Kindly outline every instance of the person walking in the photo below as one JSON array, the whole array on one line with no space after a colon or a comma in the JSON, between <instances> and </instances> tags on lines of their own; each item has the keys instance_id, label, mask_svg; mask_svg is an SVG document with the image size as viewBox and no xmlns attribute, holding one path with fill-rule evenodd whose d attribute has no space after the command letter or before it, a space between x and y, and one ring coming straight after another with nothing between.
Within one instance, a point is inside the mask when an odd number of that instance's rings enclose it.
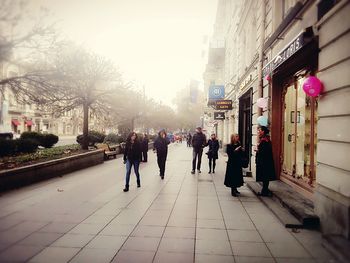
<instances>
[{"instance_id":1,"label":"person walking","mask_svg":"<svg viewBox=\"0 0 350 263\"><path fill-rule=\"evenodd\" d=\"M143 162L147 162L148 158L148 148L149 140L147 134L144 134L144 136L142 142L142 158L143 156L142 160Z\"/></svg>"},{"instance_id":2,"label":"person walking","mask_svg":"<svg viewBox=\"0 0 350 263\"><path fill-rule=\"evenodd\" d=\"M191 147L192 136L190 132L187 137L187 147Z\"/></svg>"},{"instance_id":3,"label":"person walking","mask_svg":"<svg viewBox=\"0 0 350 263\"><path fill-rule=\"evenodd\" d=\"M206 136L202 133L202 129L201 127L197 127L196 129L196 133L193 135L192 140L193 154L192 169L191 173L193 174L195 173L196 163L197 158L198 156L197 169L198 173L201 173L201 169L200 171L201 165L201 161L203 150L203 149L207 144L206 140Z\"/></svg>"},{"instance_id":4,"label":"person walking","mask_svg":"<svg viewBox=\"0 0 350 263\"><path fill-rule=\"evenodd\" d=\"M170 142L165 131L166 130L161 130L158 135L154 143L154 151L158 152L157 153L157 161L159 168L160 172L160 176L162 180L164 179L165 171L165 166L167 157L168 149L168 144L170 144Z\"/></svg>"},{"instance_id":5,"label":"person walking","mask_svg":"<svg viewBox=\"0 0 350 263\"><path fill-rule=\"evenodd\" d=\"M268 189L270 181L276 180L276 176L273 158L272 149L272 144L269 135L269 130L266 126L262 126L258 128L258 132L259 142L257 147L256 158L256 181L263 183L262 191L257 195L266 196L271 196L272 192Z\"/></svg>"},{"instance_id":6,"label":"person walking","mask_svg":"<svg viewBox=\"0 0 350 263\"><path fill-rule=\"evenodd\" d=\"M215 134L213 133L211 136L211 138L208 142L209 149L207 153L209 161L209 175L211 172L215 173L216 161L218 158L219 143L217 139Z\"/></svg>"},{"instance_id":7,"label":"person walking","mask_svg":"<svg viewBox=\"0 0 350 263\"><path fill-rule=\"evenodd\" d=\"M128 137L126 141L126 145L125 147L123 161L124 159L124 164L126 164L126 176L125 181L126 179L125 187L122 191L127 192L129 191L129 185L130 177L132 166L134 166L134 170L137 180L137 185L138 189L141 185L140 182L139 165L142 157L141 146L140 142L139 141L135 132L131 132Z\"/></svg>"},{"instance_id":8,"label":"person walking","mask_svg":"<svg viewBox=\"0 0 350 263\"><path fill-rule=\"evenodd\" d=\"M236 189L241 186L242 186L244 182L243 180L242 163L241 164L242 153L244 149L242 148L240 143L238 134L232 134L231 136L231 140L230 144L227 145L227 152L228 158L226 170L224 183L227 187L231 188L231 194L232 196L236 196L241 193Z\"/></svg>"}]
</instances>

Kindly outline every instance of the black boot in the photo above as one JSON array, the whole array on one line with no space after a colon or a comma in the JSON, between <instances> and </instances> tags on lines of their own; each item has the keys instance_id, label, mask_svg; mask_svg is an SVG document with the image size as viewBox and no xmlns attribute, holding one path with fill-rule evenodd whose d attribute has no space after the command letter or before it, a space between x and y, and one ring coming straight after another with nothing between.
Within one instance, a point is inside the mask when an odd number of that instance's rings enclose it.
<instances>
[{"instance_id":1,"label":"black boot","mask_svg":"<svg viewBox=\"0 0 350 263\"><path fill-rule=\"evenodd\" d=\"M128 192L129 190L129 186L125 186L125 188L123 190L124 192Z\"/></svg>"},{"instance_id":2,"label":"black boot","mask_svg":"<svg viewBox=\"0 0 350 263\"><path fill-rule=\"evenodd\" d=\"M236 197L237 195L237 189L233 187L231 189L231 195Z\"/></svg>"}]
</instances>

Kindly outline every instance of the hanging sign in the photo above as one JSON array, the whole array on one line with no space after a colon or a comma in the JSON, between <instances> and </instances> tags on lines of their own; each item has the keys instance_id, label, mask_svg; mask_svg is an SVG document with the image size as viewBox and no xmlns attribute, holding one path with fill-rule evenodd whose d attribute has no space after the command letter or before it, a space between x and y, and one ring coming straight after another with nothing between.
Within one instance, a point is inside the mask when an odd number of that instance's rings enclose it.
<instances>
[{"instance_id":1,"label":"hanging sign","mask_svg":"<svg viewBox=\"0 0 350 263\"><path fill-rule=\"evenodd\" d=\"M225 113L223 112L214 112L214 120L224 120L225 118Z\"/></svg>"},{"instance_id":2,"label":"hanging sign","mask_svg":"<svg viewBox=\"0 0 350 263\"><path fill-rule=\"evenodd\" d=\"M218 110L232 110L232 100L216 100L215 103L215 109Z\"/></svg>"}]
</instances>

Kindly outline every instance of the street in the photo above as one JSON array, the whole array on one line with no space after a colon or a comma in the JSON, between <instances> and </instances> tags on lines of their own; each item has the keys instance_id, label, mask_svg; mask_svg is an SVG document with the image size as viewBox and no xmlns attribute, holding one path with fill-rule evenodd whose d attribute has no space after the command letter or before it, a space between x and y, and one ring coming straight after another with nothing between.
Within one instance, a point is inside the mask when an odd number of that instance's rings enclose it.
<instances>
[{"instance_id":1,"label":"street","mask_svg":"<svg viewBox=\"0 0 350 263\"><path fill-rule=\"evenodd\" d=\"M240 188L241 197L232 197L229 189L223 185L226 158L221 155L218 161L217 173L213 175L208 174L207 160L204 154L201 174L191 175L191 149L183 144L170 145L164 182L159 178L155 155L149 150L149 162L141 164L141 188L136 188L136 178L132 172L129 192L123 193L125 168L120 157L100 165L4 194L0 198L0 262L144 262L308 262L333 262L330 255L321 245L321 236L320 232L300 229L294 232L285 228L277 219L247 187Z\"/></svg>"},{"instance_id":2,"label":"street","mask_svg":"<svg viewBox=\"0 0 350 263\"><path fill-rule=\"evenodd\" d=\"M66 145L77 144L76 137L78 136L59 136L59 141L54 145L57 146L62 146Z\"/></svg>"}]
</instances>

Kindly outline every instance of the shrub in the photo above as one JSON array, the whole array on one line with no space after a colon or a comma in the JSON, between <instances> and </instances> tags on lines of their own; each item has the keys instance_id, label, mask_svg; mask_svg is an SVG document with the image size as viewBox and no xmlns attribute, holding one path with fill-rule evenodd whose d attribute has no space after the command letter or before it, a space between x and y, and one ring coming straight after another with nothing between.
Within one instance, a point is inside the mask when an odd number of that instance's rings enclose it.
<instances>
[{"instance_id":1,"label":"shrub","mask_svg":"<svg viewBox=\"0 0 350 263\"><path fill-rule=\"evenodd\" d=\"M39 143L35 140L29 139L21 139L14 140L17 145L16 145L17 147L16 152L21 153L31 153L35 152L38 148Z\"/></svg>"},{"instance_id":2,"label":"shrub","mask_svg":"<svg viewBox=\"0 0 350 263\"><path fill-rule=\"evenodd\" d=\"M29 139L37 142L39 146L41 146L45 148L50 148L55 144L57 143L59 138L56 135L52 134L43 134L35 132L23 132L21 135L21 139Z\"/></svg>"},{"instance_id":3,"label":"shrub","mask_svg":"<svg viewBox=\"0 0 350 263\"><path fill-rule=\"evenodd\" d=\"M115 144L119 144L125 141L123 137L114 133L111 133L107 135L104 140L105 143Z\"/></svg>"},{"instance_id":4,"label":"shrub","mask_svg":"<svg viewBox=\"0 0 350 263\"><path fill-rule=\"evenodd\" d=\"M28 139L33 140L38 142L39 145L42 137L42 134L35 132L23 132L20 137L22 139Z\"/></svg>"},{"instance_id":5,"label":"shrub","mask_svg":"<svg viewBox=\"0 0 350 263\"><path fill-rule=\"evenodd\" d=\"M9 156L14 155L16 152L16 148L17 148L16 144L16 140L10 140L0 139L0 157Z\"/></svg>"},{"instance_id":6,"label":"shrub","mask_svg":"<svg viewBox=\"0 0 350 263\"><path fill-rule=\"evenodd\" d=\"M103 143L106 136L102 133L95 131L89 131L88 136L88 144L89 146L93 146L96 143ZM77 142L81 145L83 144L84 135L78 135L77 138Z\"/></svg>"},{"instance_id":7,"label":"shrub","mask_svg":"<svg viewBox=\"0 0 350 263\"><path fill-rule=\"evenodd\" d=\"M55 144L58 142L59 138L59 137L53 134L43 134L40 139L40 146L42 146L46 148L50 148Z\"/></svg>"}]
</instances>

